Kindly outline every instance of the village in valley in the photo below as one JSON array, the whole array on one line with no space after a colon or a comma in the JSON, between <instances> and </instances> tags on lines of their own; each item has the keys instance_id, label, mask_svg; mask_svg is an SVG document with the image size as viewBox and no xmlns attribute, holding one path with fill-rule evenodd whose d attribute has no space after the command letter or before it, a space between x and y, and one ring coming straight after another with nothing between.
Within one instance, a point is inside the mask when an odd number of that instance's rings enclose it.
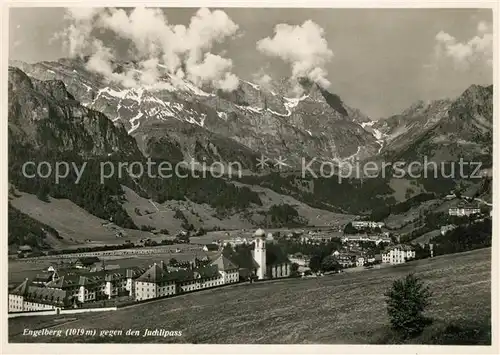
<instances>
[{"instance_id":1,"label":"village in valley","mask_svg":"<svg viewBox=\"0 0 500 355\"><path fill-rule=\"evenodd\" d=\"M182 230L168 245L157 244L148 240L132 248L84 252L56 255L35 255L29 246L21 246L18 251L19 262L35 265L29 277L18 283L9 285L9 312L14 316L24 313L46 311L50 314L57 314L68 309L93 310L124 306L160 298L165 298L206 289L244 283L250 283L276 279L326 277L333 274L348 272L360 272L389 267L419 259L434 257L434 245L431 240L424 243L406 242L398 235L387 229L384 222L357 219L346 224L327 227L279 229L266 232L262 229L253 230L219 231L210 243L201 244L200 234ZM450 220L472 223L479 223L491 215L475 205L460 204L447 210ZM147 256L145 260L137 259L137 264L120 265L120 258L135 256ZM444 235L459 227L454 224L441 225L440 234ZM176 259L177 254L184 256L181 261ZM37 264L50 266L37 268Z\"/></svg>"},{"instance_id":2,"label":"village in valley","mask_svg":"<svg viewBox=\"0 0 500 355\"><path fill-rule=\"evenodd\" d=\"M7 145L7 268L6 273L8 345L15 343L127 343L232 344L315 344L474 345L493 345L495 278L493 225L494 105L493 54L495 6L396 9L293 7L155 7L131 4L127 7L78 7L8 6L8 66L5 70Z\"/></svg>"}]
</instances>

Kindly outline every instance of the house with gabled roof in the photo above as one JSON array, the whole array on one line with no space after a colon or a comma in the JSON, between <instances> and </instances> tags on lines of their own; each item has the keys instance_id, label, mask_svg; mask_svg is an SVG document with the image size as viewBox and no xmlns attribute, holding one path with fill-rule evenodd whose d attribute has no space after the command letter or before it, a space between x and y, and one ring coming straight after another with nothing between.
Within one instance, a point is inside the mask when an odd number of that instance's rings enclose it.
<instances>
[{"instance_id":1,"label":"house with gabled roof","mask_svg":"<svg viewBox=\"0 0 500 355\"><path fill-rule=\"evenodd\" d=\"M218 269L221 276L224 284L230 283L234 283L239 281L239 266L234 263L225 256L221 254L218 258L213 261L211 265L215 265Z\"/></svg>"},{"instance_id":2,"label":"house with gabled roof","mask_svg":"<svg viewBox=\"0 0 500 355\"><path fill-rule=\"evenodd\" d=\"M76 271L63 275L56 279L44 285L49 288L60 289L67 291L70 295L74 297L81 303L114 297L127 294L133 297L134 291L134 285L133 280L145 271L143 268L135 267L124 269L104 270L97 272L86 272Z\"/></svg>"},{"instance_id":3,"label":"house with gabled roof","mask_svg":"<svg viewBox=\"0 0 500 355\"><path fill-rule=\"evenodd\" d=\"M44 310L48 310L66 307L71 304L71 299L66 291L34 285L29 279L25 279L25 281L9 292L9 312L35 311Z\"/></svg>"},{"instance_id":4,"label":"house with gabled roof","mask_svg":"<svg viewBox=\"0 0 500 355\"><path fill-rule=\"evenodd\" d=\"M135 298L138 301L176 294L176 287L175 280L172 278L163 262L159 265L155 263L134 280Z\"/></svg>"},{"instance_id":5,"label":"house with gabled roof","mask_svg":"<svg viewBox=\"0 0 500 355\"><path fill-rule=\"evenodd\" d=\"M214 265L210 265L202 267L191 270L179 270L187 272L184 274L182 279L177 281L179 293L196 291L197 290L223 285L224 281L219 272L218 266Z\"/></svg>"},{"instance_id":6,"label":"house with gabled roof","mask_svg":"<svg viewBox=\"0 0 500 355\"><path fill-rule=\"evenodd\" d=\"M236 266L223 260L218 261L214 264L192 269L185 269L169 270L167 266L162 262L159 264L156 263L151 266L141 275L135 281L135 299L139 301L149 299L167 296L180 293L189 292L212 287L219 286L225 284L223 275L226 273L226 279L229 280L229 271L234 272ZM221 268L226 268L226 271L219 269L218 263L222 263Z\"/></svg>"}]
</instances>

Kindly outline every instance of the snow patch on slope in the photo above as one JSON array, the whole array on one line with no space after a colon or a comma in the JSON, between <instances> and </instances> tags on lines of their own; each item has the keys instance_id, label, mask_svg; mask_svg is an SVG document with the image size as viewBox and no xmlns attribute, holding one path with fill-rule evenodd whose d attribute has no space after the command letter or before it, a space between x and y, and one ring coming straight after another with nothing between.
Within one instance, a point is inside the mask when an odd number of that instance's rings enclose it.
<instances>
[{"instance_id":1,"label":"snow patch on slope","mask_svg":"<svg viewBox=\"0 0 500 355\"><path fill-rule=\"evenodd\" d=\"M246 83L252 87L256 90L260 90L260 86L258 85L245 80L243 80L239 79L242 81Z\"/></svg>"},{"instance_id":2,"label":"snow patch on slope","mask_svg":"<svg viewBox=\"0 0 500 355\"><path fill-rule=\"evenodd\" d=\"M143 115L142 111L138 111L140 112L134 117L129 120L131 121L129 121L132 127L128 130L128 134L130 134L137 129L140 125L140 119Z\"/></svg>"},{"instance_id":3,"label":"snow patch on slope","mask_svg":"<svg viewBox=\"0 0 500 355\"><path fill-rule=\"evenodd\" d=\"M376 140L376 141L379 145L379 149L377 153L378 154L380 153L384 146L385 142L385 136L379 129L375 128L373 128L373 125L377 122L375 121L371 121L369 122L363 122L359 123L362 127L364 129L368 132L372 134ZM368 127L370 129L365 129Z\"/></svg>"},{"instance_id":4,"label":"snow patch on slope","mask_svg":"<svg viewBox=\"0 0 500 355\"><path fill-rule=\"evenodd\" d=\"M358 146L356 152L350 156L343 159L345 161L353 160L356 156L357 157L360 152L361 148L361 146Z\"/></svg>"},{"instance_id":5,"label":"snow patch on slope","mask_svg":"<svg viewBox=\"0 0 500 355\"><path fill-rule=\"evenodd\" d=\"M287 114L281 114L272 110L268 108L267 111L268 111L275 115L283 117L289 117L291 115L291 111L289 110L288 109Z\"/></svg>"},{"instance_id":6,"label":"snow patch on slope","mask_svg":"<svg viewBox=\"0 0 500 355\"><path fill-rule=\"evenodd\" d=\"M82 82L82 85L86 87L85 88L87 89L87 92L91 91L92 89L90 86Z\"/></svg>"},{"instance_id":7,"label":"snow patch on slope","mask_svg":"<svg viewBox=\"0 0 500 355\"><path fill-rule=\"evenodd\" d=\"M239 105L235 105L237 108L255 113L262 113L262 108L258 107L246 106Z\"/></svg>"},{"instance_id":8,"label":"snow patch on slope","mask_svg":"<svg viewBox=\"0 0 500 355\"><path fill-rule=\"evenodd\" d=\"M304 100L310 96L307 95L305 95L299 98L288 98L284 97L285 101L284 105L289 109L292 109L296 107L299 103L299 102Z\"/></svg>"}]
</instances>

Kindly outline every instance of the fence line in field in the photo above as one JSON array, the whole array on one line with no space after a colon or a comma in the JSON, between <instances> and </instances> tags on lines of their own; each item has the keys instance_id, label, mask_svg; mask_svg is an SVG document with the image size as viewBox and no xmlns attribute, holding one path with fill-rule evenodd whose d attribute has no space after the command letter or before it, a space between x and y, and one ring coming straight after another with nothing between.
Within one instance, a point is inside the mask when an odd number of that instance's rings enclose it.
<instances>
[{"instance_id":1,"label":"fence line in field","mask_svg":"<svg viewBox=\"0 0 500 355\"><path fill-rule=\"evenodd\" d=\"M168 253L174 254L178 253L175 250L168 247L150 247L152 248L129 249L118 250L108 251L99 251L89 252L73 253L53 255L49 255L36 257L22 258L14 259L17 260L27 262L35 262L40 260L61 259L71 259L84 257L97 256L112 256L135 255L146 255ZM202 250L200 246L194 246L182 249L181 252L201 251Z\"/></svg>"},{"instance_id":2,"label":"fence line in field","mask_svg":"<svg viewBox=\"0 0 500 355\"><path fill-rule=\"evenodd\" d=\"M93 312L114 311L118 309L115 305L115 307L90 308L68 309L58 309L60 308L44 311L37 311L19 312L9 313L7 318L13 318L31 316L44 316L49 315L68 314L85 313L89 312Z\"/></svg>"}]
</instances>

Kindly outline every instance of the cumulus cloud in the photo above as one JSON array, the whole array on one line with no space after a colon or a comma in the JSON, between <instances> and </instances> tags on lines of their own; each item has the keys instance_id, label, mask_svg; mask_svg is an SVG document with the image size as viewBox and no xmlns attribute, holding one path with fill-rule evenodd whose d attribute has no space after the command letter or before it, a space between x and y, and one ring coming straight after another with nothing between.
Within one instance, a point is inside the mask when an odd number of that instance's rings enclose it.
<instances>
[{"instance_id":1,"label":"cumulus cloud","mask_svg":"<svg viewBox=\"0 0 500 355\"><path fill-rule=\"evenodd\" d=\"M436 42L435 49L435 56L438 61L446 58L452 60L457 70L468 70L472 64L485 63L491 66L493 53L493 37L491 25L483 21L478 23L477 28L477 34L468 40L462 41L457 40L454 36L441 30L435 37Z\"/></svg>"},{"instance_id":2,"label":"cumulus cloud","mask_svg":"<svg viewBox=\"0 0 500 355\"><path fill-rule=\"evenodd\" d=\"M111 30L121 37L131 40L138 53L145 55L157 55L161 47L162 38L168 35L170 30L163 12L159 9L139 8L135 8L128 14L124 9L110 9L102 13L96 25Z\"/></svg>"},{"instance_id":3,"label":"cumulus cloud","mask_svg":"<svg viewBox=\"0 0 500 355\"><path fill-rule=\"evenodd\" d=\"M99 14L100 10L99 8L87 8L84 7L80 8L67 8L65 14L65 19L71 23L69 25L65 30L54 35L53 39L62 39L63 45L67 50L70 57L75 57L89 49L92 45L92 40L91 35L93 28L93 24L95 17Z\"/></svg>"},{"instance_id":4,"label":"cumulus cloud","mask_svg":"<svg viewBox=\"0 0 500 355\"><path fill-rule=\"evenodd\" d=\"M102 75L108 80L118 82L127 87L136 87L138 84L131 71L119 73L113 71L112 63L115 59L115 56L109 48L105 47L101 41L95 38L92 43L92 49L93 53L90 57L86 65L89 70Z\"/></svg>"},{"instance_id":5,"label":"cumulus cloud","mask_svg":"<svg viewBox=\"0 0 500 355\"><path fill-rule=\"evenodd\" d=\"M257 49L262 53L266 55L279 58L291 65L292 75L292 79L296 81L299 77L306 77L324 87L328 87L330 83L327 78L326 64L332 59L333 55L324 36L324 30L318 25L309 19L301 25L294 26L286 24L279 24L275 26L273 38L267 37L257 42Z\"/></svg>"},{"instance_id":6,"label":"cumulus cloud","mask_svg":"<svg viewBox=\"0 0 500 355\"><path fill-rule=\"evenodd\" d=\"M187 71L188 73L188 79L197 85L200 86L206 83L212 83L217 88L228 91L234 91L238 86L239 80L235 75L230 73L232 66L232 60L210 53L206 53L203 61L199 63L188 63Z\"/></svg>"},{"instance_id":7,"label":"cumulus cloud","mask_svg":"<svg viewBox=\"0 0 500 355\"><path fill-rule=\"evenodd\" d=\"M208 84L223 90L232 91L237 87L238 79L231 71L232 61L210 52L216 43L221 43L237 34L239 29L238 25L233 22L226 13L220 10L199 9L191 19L188 26L170 24L164 12L160 9L139 7L127 12L123 9L105 8L80 12L67 9L67 18L71 21L68 27L61 35L67 44L71 56L84 56L91 47L91 58L88 67L112 80L128 85L147 85L153 87L160 87L158 80L164 71L175 77L174 82L178 82L184 78L191 80L197 85ZM108 73L113 59L112 51L105 48L102 42L96 40L93 36L93 29L112 31L116 36L128 40L132 44L130 52L139 62L141 73L112 74Z\"/></svg>"}]
</instances>

